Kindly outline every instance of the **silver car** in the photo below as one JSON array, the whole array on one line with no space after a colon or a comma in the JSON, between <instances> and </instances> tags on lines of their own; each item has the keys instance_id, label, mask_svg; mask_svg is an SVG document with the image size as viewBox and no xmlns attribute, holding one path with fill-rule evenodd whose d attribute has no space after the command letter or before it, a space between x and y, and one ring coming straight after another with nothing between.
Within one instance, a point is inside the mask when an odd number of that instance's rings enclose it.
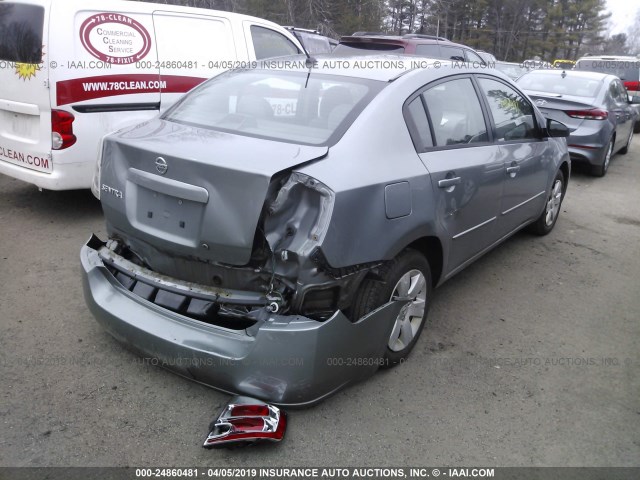
<instances>
[{"instance_id":1,"label":"silver car","mask_svg":"<svg viewBox=\"0 0 640 480\"><path fill-rule=\"evenodd\" d=\"M113 134L104 140L98 178L109 239L102 241L93 236L81 252L86 302L97 319L114 337L155 362L187 377L225 391L247 395L283 405L310 405L381 368L395 365L408 356L424 327L433 289L523 227L544 235L555 226L571 170L563 125L545 119L505 75L436 62L414 70L405 56L366 57L335 58L318 56L314 68L306 68L304 57L262 69L230 71L200 85L159 118Z\"/></svg>"},{"instance_id":2,"label":"silver car","mask_svg":"<svg viewBox=\"0 0 640 480\"><path fill-rule=\"evenodd\" d=\"M572 161L588 164L593 175L602 176L606 174L612 157L616 152L626 154L633 139L634 125L637 120L637 112L632 106L625 88L619 78L612 75L582 71L540 70L527 73L518 79L517 83L529 96L547 118L559 121L566 125L571 131L568 141L569 150Z\"/></svg>"}]
</instances>

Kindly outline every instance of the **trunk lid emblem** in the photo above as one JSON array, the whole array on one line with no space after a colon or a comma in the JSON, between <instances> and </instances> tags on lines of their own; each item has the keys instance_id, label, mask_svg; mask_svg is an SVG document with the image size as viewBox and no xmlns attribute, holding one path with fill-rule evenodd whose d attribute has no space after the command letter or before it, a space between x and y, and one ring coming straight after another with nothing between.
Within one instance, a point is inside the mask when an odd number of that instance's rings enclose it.
<instances>
[{"instance_id":1,"label":"trunk lid emblem","mask_svg":"<svg viewBox=\"0 0 640 480\"><path fill-rule=\"evenodd\" d=\"M157 157L155 161L156 170L157 170L160 175L165 175L168 169L168 165L165 159L161 157Z\"/></svg>"}]
</instances>

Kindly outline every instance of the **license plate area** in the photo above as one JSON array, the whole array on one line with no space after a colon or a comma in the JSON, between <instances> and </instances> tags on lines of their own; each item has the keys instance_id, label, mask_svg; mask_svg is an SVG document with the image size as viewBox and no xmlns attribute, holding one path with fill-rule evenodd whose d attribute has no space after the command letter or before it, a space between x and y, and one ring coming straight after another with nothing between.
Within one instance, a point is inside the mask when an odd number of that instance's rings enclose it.
<instances>
[{"instance_id":1,"label":"license plate area","mask_svg":"<svg viewBox=\"0 0 640 480\"><path fill-rule=\"evenodd\" d=\"M12 140L21 141L32 143L37 142L39 133L40 121L39 115L33 115L13 112L4 110L0 110L0 135L5 138Z\"/></svg>"},{"instance_id":2,"label":"license plate area","mask_svg":"<svg viewBox=\"0 0 640 480\"><path fill-rule=\"evenodd\" d=\"M132 185L137 191L137 202L135 214L135 222L138 228L149 233L177 243L192 246L196 246L199 236L205 204L173 196L138 185Z\"/></svg>"}]
</instances>

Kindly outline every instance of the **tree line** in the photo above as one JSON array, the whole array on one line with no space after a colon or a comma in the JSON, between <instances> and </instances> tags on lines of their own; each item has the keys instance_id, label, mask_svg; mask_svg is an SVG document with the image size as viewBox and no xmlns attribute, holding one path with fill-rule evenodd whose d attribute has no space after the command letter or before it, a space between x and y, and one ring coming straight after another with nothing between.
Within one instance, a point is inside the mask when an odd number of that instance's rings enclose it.
<instances>
[{"instance_id":1,"label":"tree line","mask_svg":"<svg viewBox=\"0 0 640 480\"><path fill-rule=\"evenodd\" d=\"M585 54L621 54L640 53L640 46L635 38L627 38L626 33L607 37L606 28L609 15L606 11L606 0L331 0L153 0L157 3L175 4L243 13L267 19L280 24L315 29L328 36L335 38L358 31L381 32L392 34L417 33L441 36L453 41L493 53L498 59L517 62L536 56L549 61L559 58L575 59Z\"/></svg>"}]
</instances>

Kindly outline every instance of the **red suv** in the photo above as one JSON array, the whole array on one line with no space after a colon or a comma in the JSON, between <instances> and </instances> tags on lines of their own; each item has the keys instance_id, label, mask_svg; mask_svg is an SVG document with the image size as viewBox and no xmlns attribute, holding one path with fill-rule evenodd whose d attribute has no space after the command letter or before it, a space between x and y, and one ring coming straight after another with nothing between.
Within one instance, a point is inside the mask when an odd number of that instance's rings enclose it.
<instances>
[{"instance_id":1,"label":"red suv","mask_svg":"<svg viewBox=\"0 0 640 480\"><path fill-rule=\"evenodd\" d=\"M467 46L450 42L447 38L418 34L408 34L401 36L386 35L381 33L357 32L352 35L341 37L340 42L333 52L338 55L353 55L389 53L397 53L412 54L432 58L486 64L476 51Z\"/></svg>"}]
</instances>

